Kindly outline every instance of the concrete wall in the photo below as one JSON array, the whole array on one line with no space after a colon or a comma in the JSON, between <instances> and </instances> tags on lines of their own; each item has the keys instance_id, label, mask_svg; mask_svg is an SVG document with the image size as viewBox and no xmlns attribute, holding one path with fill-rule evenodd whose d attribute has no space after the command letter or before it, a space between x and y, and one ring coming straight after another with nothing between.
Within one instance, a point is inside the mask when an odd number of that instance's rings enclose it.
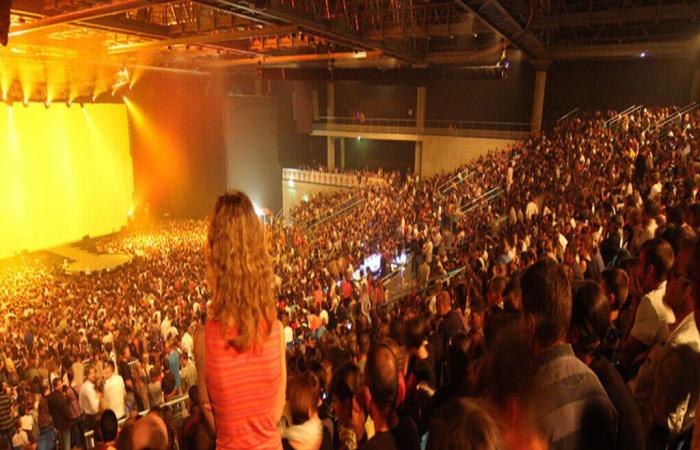
<instances>
[{"instance_id":1,"label":"concrete wall","mask_svg":"<svg viewBox=\"0 0 700 450\"><path fill-rule=\"evenodd\" d=\"M284 214L287 215L291 209L301 203L305 196L311 197L316 194L324 192L334 192L348 188L338 186L299 182L295 180L292 184L287 180L282 180L282 188L283 206Z\"/></svg>"},{"instance_id":2,"label":"concrete wall","mask_svg":"<svg viewBox=\"0 0 700 450\"><path fill-rule=\"evenodd\" d=\"M431 136L423 136L421 173L423 177L451 171L463 164L478 158L492 150L503 149L518 142L517 140L505 139L473 138L463 137Z\"/></svg>"}]
</instances>

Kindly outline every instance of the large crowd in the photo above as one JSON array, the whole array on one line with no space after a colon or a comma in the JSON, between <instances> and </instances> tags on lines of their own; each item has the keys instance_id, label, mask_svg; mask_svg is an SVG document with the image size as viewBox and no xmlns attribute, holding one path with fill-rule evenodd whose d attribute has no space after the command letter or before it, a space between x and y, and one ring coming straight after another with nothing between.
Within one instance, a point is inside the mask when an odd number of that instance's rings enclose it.
<instances>
[{"instance_id":1,"label":"large crowd","mask_svg":"<svg viewBox=\"0 0 700 450\"><path fill-rule=\"evenodd\" d=\"M605 126L615 112L601 112L564 119L553 131L482 157L447 174L425 178L384 172L372 173L387 183L315 197L260 231L264 250L251 243L236 247L236 229L248 227L240 198L219 201L210 221L167 221L101 239L98 244L105 251L133 254L133 263L116 271L87 275L66 275L56 266L28 258L0 271L0 436L8 448L76 448L95 444L103 448L137 448L454 449L641 449L690 448L700 384L700 339L695 318L700 292L690 281L700 277L696 235L700 230L700 115L685 115L658 129L654 125L673 113L673 108L642 109ZM410 289L392 293L383 282L403 254L410 262L398 275L410 281ZM276 361L272 338L280 340L283 362ZM371 271L362 262L376 254L380 265Z\"/></svg>"}]
</instances>

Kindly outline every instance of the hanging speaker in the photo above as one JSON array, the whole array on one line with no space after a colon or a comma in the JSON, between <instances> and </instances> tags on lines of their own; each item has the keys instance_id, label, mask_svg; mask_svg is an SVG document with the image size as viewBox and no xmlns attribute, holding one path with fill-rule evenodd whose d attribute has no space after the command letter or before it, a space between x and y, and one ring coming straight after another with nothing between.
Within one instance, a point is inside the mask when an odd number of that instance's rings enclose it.
<instances>
[{"instance_id":1,"label":"hanging speaker","mask_svg":"<svg viewBox=\"0 0 700 450\"><path fill-rule=\"evenodd\" d=\"M8 42L8 35L10 23L11 0L0 0L0 44L6 46Z\"/></svg>"}]
</instances>

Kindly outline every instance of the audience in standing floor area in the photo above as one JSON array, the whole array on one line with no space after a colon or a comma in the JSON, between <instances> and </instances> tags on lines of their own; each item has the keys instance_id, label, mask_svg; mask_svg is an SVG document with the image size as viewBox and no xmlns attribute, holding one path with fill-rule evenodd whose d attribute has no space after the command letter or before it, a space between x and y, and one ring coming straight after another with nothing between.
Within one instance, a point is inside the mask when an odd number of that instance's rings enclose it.
<instances>
[{"instance_id":1,"label":"audience in standing floor area","mask_svg":"<svg viewBox=\"0 0 700 450\"><path fill-rule=\"evenodd\" d=\"M493 152L450 173L422 179L412 175L362 172L386 180L348 193L315 196L295 209L287 220L261 225L246 194L235 192L220 197L208 221L165 221L97 240L102 249L134 254L134 263L115 272L68 276L50 261L27 258L0 272L0 441L5 448L66 448L168 449L245 448L344 449L679 449L700 447L696 422L700 389L700 336L695 318L700 310L700 197L700 116L689 113L660 128L654 125L675 112L669 108L639 110L609 127L604 123L614 112L569 117L553 130L503 151ZM388 293L382 280L407 252L411 261L405 272L411 289ZM375 254L383 263L372 273L362 262ZM345 215L334 213L352 198L354 203ZM503 188L492 198L483 195L495 188Z\"/></svg>"}]
</instances>

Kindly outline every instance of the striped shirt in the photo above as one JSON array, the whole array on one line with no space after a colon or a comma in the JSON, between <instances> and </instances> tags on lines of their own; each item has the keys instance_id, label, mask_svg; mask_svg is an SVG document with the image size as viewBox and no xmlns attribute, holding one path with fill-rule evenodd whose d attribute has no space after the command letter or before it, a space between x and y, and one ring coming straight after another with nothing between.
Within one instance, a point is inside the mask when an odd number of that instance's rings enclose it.
<instances>
[{"instance_id":1,"label":"striped shirt","mask_svg":"<svg viewBox=\"0 0 700 450\"><path fill-rule=\"evenodd\" d=\"M549 442L551 450L599 450L614 449L617 435L617 413L595 373L575 356L569 343L548 348L536 361L533 404L535 411L535 419L543 438Z\"/></svg>"},{"instance_id":2,"label":"striped shirt","mask_svg":"<svg viewBox=\"0 0 700 450\"><path fill-rule=\"evenodd\" d=\"M13 422L11 410L11 400L4 392L0 392L0 432L7 432L13 429Z\"/></svg>"},{"instance_id":3,"label":"striped shirt","mask_svg":"<svg viewBox=\"0 0 700 450\"><path fill-rule=\"evenodd\" d=\"M284 347L281 323L275 322L269 335L259 348L252 347L242 354L227 345L222 335L220 322L207 321L205 331L205 375L207 388L214 415L217 432L216 443L218 449L281 449L281 435L278 428L280 418L275 410L279 402L284 400L278 398L282 381L282 351Z\"/></svg>"}]
</instances>

